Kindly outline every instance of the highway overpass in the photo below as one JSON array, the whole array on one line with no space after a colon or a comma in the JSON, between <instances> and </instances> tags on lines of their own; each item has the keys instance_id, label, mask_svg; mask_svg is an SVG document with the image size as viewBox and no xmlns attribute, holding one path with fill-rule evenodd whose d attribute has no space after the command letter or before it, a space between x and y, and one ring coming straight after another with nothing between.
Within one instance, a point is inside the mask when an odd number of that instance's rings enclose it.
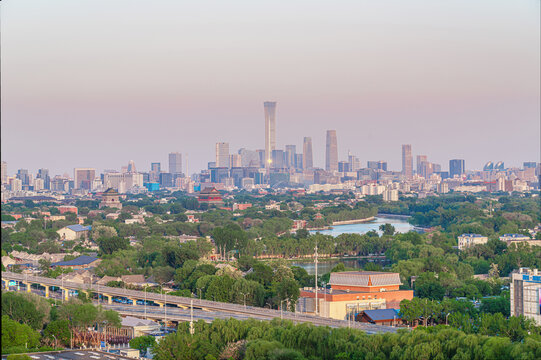
<instances>
[{"instance_id":1,"label":"highway overpass","mask_svg":"<svg viewBox=\"0 0 541 360\"><path fill-rule=\"evenodd\" d=\"M175 321L173 317L178 317L179 321L186 321L186 312L179 311L176 307L186 310L193 308L207 311L210 318L220 318L224 316L243 318L253 318L261 320L271 320L275 318L281 318L293 321L297 323L311 323L319 326L342 327L350 327L360 329L368 333L396 332L397 328L389 326L384 326L334 319L299 313L256 307L176 296L143 291L133 290L88 284L74 283L56 279L9 272L1 272L2 287L9 289L14 287L9 285L11 281L16 283L15 288L30 292L32 285L42 288L41 294L46 297L51 297L51 287L61 288L63 299L68 300L74 290L80 292L92 293L107 300L104 305L108 308L116 309L123 315L152 318L162 320L166 317L168 321ZM113 300L115 298L131 299L133 305L116 304ZM142 300L145 304L152 302L155 306L137 306Z\"/></svg>"}]
</instances>

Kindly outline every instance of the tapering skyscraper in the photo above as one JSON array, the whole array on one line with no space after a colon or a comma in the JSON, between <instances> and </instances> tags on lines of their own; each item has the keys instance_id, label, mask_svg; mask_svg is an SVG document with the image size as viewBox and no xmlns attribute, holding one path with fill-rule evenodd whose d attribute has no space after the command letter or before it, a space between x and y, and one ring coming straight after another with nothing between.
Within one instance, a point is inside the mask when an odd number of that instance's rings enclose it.
<instances>
[{"instance_id":1,"label":"tapering skyscraper","mask_svg":"<svg viewBox=\"0 0 541 360\"><path fill-rule=\"evenodd\" d=\"M275 134L276 116L276 102L264 102L265 124L265 167L269 168L272 162L272 151L275 150L276 144Z\"/></svg>"},{"instance_id":2,"label":"tapering skyscraper","mask_svg":"<svg viewBox=\"0 0 541 360\"><path fill-rule=\"evenodd\" d=\"M303 169L312 169L313 167L313 160L312 145L312 141L311 137L304 137L303 146Z\"/></svg>"},{"instance_id":3,"label":"tapering skyscraper","mask_svg":"<svg viewBox=\"0 0 541 360\"><path fill-rule=\"evenodd\" d=\"M402 173L407 179L412 178L413 174L413 160L411 150L411 145L409 144L404 144L406 145L402 145Z\"/></svg>"},{"instance_id":4,"label":"tapering skyscraper","mask_svg":"<svg viewBox=\"0 0 541 360\"><path fill-rule=\"evenodd\" d=\"M230 166L230 158L229 147L229 143L223 142L219 143L216 143L216 167L224 167L229 168Z\"/></svg>"},{"instance_id":5,"label":"tapering skyscraper","mask_svg":"<svg viewBox=\"0 0 541 360\"><path fill-rule=\"evenodd\" d=\"M182 154L178 152L174 152L169 154L169 173L174 174L181 174L182 172Z\"/></svg>"},{"instance_id":6,"label":"tapering skyscraper","mask_svg":"<svg viewBox=\"0 0 541 360\"><path fill-rule=\"evenodd\" d=\"M326 138L326 165L325 169L330 172L334 172L338 171L338 160L337 141L336 130L328 130Z\"/></svg>"}]
</instances>

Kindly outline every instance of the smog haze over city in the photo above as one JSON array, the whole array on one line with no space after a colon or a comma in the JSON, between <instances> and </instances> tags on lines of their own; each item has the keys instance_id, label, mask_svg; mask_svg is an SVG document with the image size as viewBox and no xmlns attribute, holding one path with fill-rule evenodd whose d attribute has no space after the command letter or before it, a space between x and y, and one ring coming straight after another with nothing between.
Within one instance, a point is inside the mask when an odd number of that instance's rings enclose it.
<instances>
[{"instance_id":1,"label":"smog haze over city","mask_svg":"<svg viewBox=\"0 0 541 360\"><path fill-rule=\"evenodd\" d=\"M1 2L2 158L12 170L26 168L33 172L45 166L53 174L72 173L74 168L118 169L132 159L140 170L149 171L151 162L166 163L168 152L188 153L189 173L196 173L214 160L215 142L229 142L231 154L243 147L252 150L265 149L263 101L276 101L276 148L291 144L302 150L303 137L312 137L315 167L324 167L326 129L336 129L339 160L347 160L348 150L362 161L386 160L392 170L401 170L401 144L412 144L413 154L426 154L430 161L446 165L450 158L466 159L467 169L481 169L487 161L504 161L507 166L521 166L523 161L540 161L540 34L539 1L398 1L282 1L264 2L242 1L37 1L21 0Z\"/></svg>"}]
</instances>

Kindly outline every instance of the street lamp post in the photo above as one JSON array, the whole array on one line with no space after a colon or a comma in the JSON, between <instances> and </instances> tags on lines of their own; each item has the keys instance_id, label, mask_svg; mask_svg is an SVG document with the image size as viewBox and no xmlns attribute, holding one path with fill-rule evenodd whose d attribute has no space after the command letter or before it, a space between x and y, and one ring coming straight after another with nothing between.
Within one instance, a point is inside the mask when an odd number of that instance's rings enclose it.
<instances>
[{"instance_id":1,"label":"street lamp post","mask_svg":"<svg viewBox=\"0 0 541 360\"><path fill-rule=\"evenodd\" d=\"M448 325L448 317L450 314L449 312L446 316L446 325Z\"/></svg>"},{"instance_id":2,"label":"street lamp post","mask_svg":"<svg viewBox=\"0 0 541 360\"><path fill-rule=\"evenodd\" d=\"M246 310L246 295L248 295L244 293L240 293L243 295L244 299L244 307Z\"/></svg>"}]
</instances>

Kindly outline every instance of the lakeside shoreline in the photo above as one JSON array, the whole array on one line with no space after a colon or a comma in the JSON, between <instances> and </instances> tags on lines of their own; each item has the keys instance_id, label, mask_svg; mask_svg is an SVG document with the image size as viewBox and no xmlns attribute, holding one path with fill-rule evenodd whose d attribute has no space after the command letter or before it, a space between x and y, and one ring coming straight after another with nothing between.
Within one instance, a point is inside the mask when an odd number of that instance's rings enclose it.
<instances>
[{"instance_id":1,"label":"lakeside shoreline","mask_svg":"<svg viewBox=\"0 0 541 360\"><path fill-rule=\"evenodd\" d=\"M374 220L377 218L374 216L371 217L362 219L357 219L341 221L337 221L332 223L333 226L338 225L345 225L362 223L369 222Z\"/></svg>"}]
</instances>

